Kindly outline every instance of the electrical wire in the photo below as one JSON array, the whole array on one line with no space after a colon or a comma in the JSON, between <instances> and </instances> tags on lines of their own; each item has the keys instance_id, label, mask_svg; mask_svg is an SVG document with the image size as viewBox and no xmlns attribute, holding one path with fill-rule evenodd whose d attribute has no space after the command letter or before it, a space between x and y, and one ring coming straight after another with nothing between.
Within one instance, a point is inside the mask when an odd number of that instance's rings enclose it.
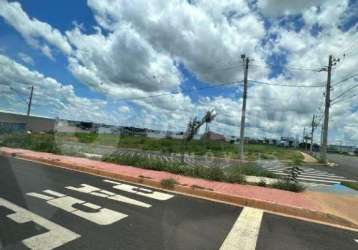
<instances>
[{"instance_id":1,"label":"electrical wire","mask_svg":"<svg viewBox=\"0 0 358 250\"><path fill-rule=\"evenodd\" d=\"M358 87L358 84L354 86L341 93L341 94L332 99L331 102L333 102L337 100L338 99L343 97L353 89Z\"/></svg>"},{"instance_id":2,"label":"electrical wire","mask_svg":"<svg viewBox=\"0 0 358 250\"><path fill-rule=\"evenodd\" d=\"M130 101L146 99L159 97L164 96L171 96L176 95L180 93L188 93L200 91L202 90L216 88L224 86L239 84L242 80L241 81L237 81L233 82L219 84L211 86L199 87L201 88L182 90L181 92L177 91L174 91L169 93L165 93L154 95L145 96L141 97L127 98L117 99L116 102L125 101Z\"/></svg>"},{"instance_id":3,"label":"electrical wire","mask_svg":"<svg viewBox=\"0 0 358 250\"><path fill-rule=\"evenodd\" d=\"M358 73L354 73L356 74L353 74L340 80L340 81L333 83L332 86L335 87L348 80L356 76L358 76Z\"/></svg>"},{"instance_id":4,"label":"electrical wire","mask_svg":"<svg viewBox=\"0 0 358 250\"><path fill-rule=\"evenodd\" d=\"M331 103L331 105L333 105L344 101L349 100L354 97L358 96L358 93L356 93L351 96L347 96L349 97L339 100L337 100Z\"/></svg>"},{"instance_id":5,"label":"electrical wire","mask_svg":"<svg viewBox=\"0 0 358 250\"><path fill-rule=\"evenodd\" d=\"M289 84L273 83L265 82L252 80L248 80L251 82L255 84L255 83L257 84L261 84L273 86L289 87L304 88L320 88L326 86L324 85L293 85Z\"/></svg>"}]
</instances>

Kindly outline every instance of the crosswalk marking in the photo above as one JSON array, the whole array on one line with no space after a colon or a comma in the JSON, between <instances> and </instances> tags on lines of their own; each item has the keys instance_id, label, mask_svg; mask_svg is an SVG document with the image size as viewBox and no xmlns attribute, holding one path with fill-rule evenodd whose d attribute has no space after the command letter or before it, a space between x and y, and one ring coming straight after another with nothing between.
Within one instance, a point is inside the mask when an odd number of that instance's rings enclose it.
<instances>
[{"instance_id":1,"label":"crosswalk marking","mask_svg":"<svg viewBox=\"0 0 358 250\"><path fill-rule=\"evenodd\" d=\"M344 177L337 177L321 175L314 175L302 173L298 175L301 177L313 178L317 178L327 180L331 180L344 181L348 179ZM274 171L276 172L271 171L274 173L282 175L291 175L287 172L278 172Z\"/></svg>"},{"instance_id":2,"label":"crosswalk marking","mask_svg":"<svg viewBox=\"0 0 358 250\"><path fill-rule=\"evenodd\" d=\"M172 195L156 191L154 191L150 189L133 186L131 185L118 182L109 180L104 180L104 182L115 184L113 187L115 189L124 191L132 193L150 198L163 201L166 200L170 199L175 196L173 195Z\"/></svg>"},{"instance_id":3,"label":"crosswalk marking","mask_svg":"<svg viewBox=\"0 0 358 250\"><path fill-rule=\"evenodd\" d=\"M44 218L37 215L4 199L0 197L0 205L15 212L7 216L7 217L17 223L22 224L31 221L47 229L48 232L41 234L22 240L22 242L27 248L35 250L50 250L61 246L82 236L73 232Z\"/></svg>"},{"instance_id":4,"label":"crosswalk marking","mask_svg":"<svg viewBox=\"0 0 358 250\"><path fill-rule=\"evenodd\" d=\"M67 186L66 189L67 189L80 192L89 194L100 197L107 198L113 200L138 206L147 208L151 207L151 205L134 199L128 198L128 197L113 193L109 191L100 189L96 187L85 184L81 184L81 187L77 188L72 186Z\"/></svg>"},{"instance_id":5,"label":"crosswalk marking","mask_svg":"<svg viewBox=\"0 0 358 250\"><path fill-rule=\"evenodd\" d=\"M51 205L83 218L99 225L109 225L122 219L126 218L128 215L121 213L105 208L103 208L95 204L91 203L69 196L50 190L42 191L48 194L52 194L54 197L40 194L36 193L27 193L27 195L38 198L46 200L47 203ZM90 212L83 211L74 207L76 205L83 206L91 209L94 211Z\"/></svg>"},{"instance_id":6,"label":"crosswalk marking","mask_svg":"<svg viewBox=\"0 0 358 250\"><path fill-rule=\"evenodd\" d=\"M263 215L263 211L259 209L244 207L237 220L221 246L219 250L255 250L258 236L260 228Z\"/></svg>"},{"instance_id":7,"label":"crosswalk marking","mask_svg":"<svg viewBox=\"0 0 358 250\"><path fill-rule=\"evenodd\" d=\"M340 182L345 181L355 182L355 180L349 179L348 178L324 171L319 170L312 168L302 168L300 169L302 170L297 172L297 180L313 183L320 184L324 184L329 185L342 183ZM268 164L266 165L261 165L264 169L277 175L287 177L285 176L290 176L290 167L286 167L278 165L272 165Z\"/></svg>"}]
</instances>

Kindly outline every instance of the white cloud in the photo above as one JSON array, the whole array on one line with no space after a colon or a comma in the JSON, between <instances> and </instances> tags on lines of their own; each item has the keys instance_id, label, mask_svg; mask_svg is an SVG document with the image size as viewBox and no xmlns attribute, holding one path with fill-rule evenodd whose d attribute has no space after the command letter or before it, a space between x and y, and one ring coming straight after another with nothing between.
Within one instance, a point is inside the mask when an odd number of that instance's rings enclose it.
<instances>
[{"instance_id":1,"label":"white cloud","mask_svg":"<svg viewBox=\"0 0 358 250\"><path fill-rule=\"evenodd\" d=\"M32 65L36 64L35 63L33 59L28 55L22 52L20 52L19 51L18 56L21 60L27 64Z\"/></svg>"},{"instance_id":2,"label":"white cloud","mask_svg":"<svg viewBox=\"0 0 358 250\"><path fill-rule=\"evenodd\" d=\"M72 85L65 85L36 71L32 71L20 64L3 55L0 55L0 75L1 107L5 109L20 112L26 111L26 100L30 92L30 87L34 86L33 106L32 111L34 114L38 114L69 119L97 121L105 121L109 123L115 123L110 113L104 112L107 101L78 97L75 93Z\"/></svg>"},{"instance_id":3,"label":"white cloud","mask_svg":"<svg viewBox=\"0 0 358 250\"><path fill-rule=\"evenodd\" d=\"M211 1L194 1L193 5L185 1L145 1L141 0L131 1L104 1L92 0L88 2L90 8L94 11L96 18L102 27L111 31L115 31L128 24L135 29L143 40L148 41L156 51L163 51L179 62L183 63L200 78L209 82L236 81L241 74L241 67L226 71L226 74L209 72L208 68L216 68L218 63L224 63L237 62L243 52L261 59L261 51L253 45L257 44L265 34L263 22L258 16L247 14L249 6L243 1L220 1L219 5ZM245 32L249 25L252 32Z\"/></svg>"},{"instance_id":4,"label":"white cloud","mask_svg":"<svg viewBox=\"0 0 358 250\"><path fill-rule=\"evenodd\" d=\"M31 46L41 49L43 53L47 56L52 57L51 52L49 47L41 41L42 39L53 46L59 49L68 56L71 52L71 47L67 41L66 37L63 36L60 31L52 27L48 24L40 21L34 18L30 18L23 10L21 6L18 2L9 2L6 0L0 0L0 14L5 20L8 23L22 35Z\"/></svg>"},{"instance_id":5,"label":"white cloud","mask_svg":"<svg viewBox=\"0 0 358 250\"><path fill-rule=\"evenodd\" d=\"M258 0L257 4L260 9L265 15L273 17L282 16L287 15L298 14L306 10L323 2L323 0L302 0L298 1L286 0Z\"/></svg>"},{"instance_id":6,"label":"white cloud","mask_svg":"<svg viewBox=\"0 0 358 250\"><path fill-rule=\"evenodd\" d=\"M68 38L75 48L73 55L70 60L70 69L76 77L86 83L89 79L91 86L97 86L97 88L102 88L109 85L133 88L149 92L161 90L169 90L176 89L180 82L180 76L174 64L174 61L165 53L158 52L129 25L125 25L120 27L113 32L106 36L99 32L95 34L85 35L77 28L67 33Z\"/></svg>"}]
</instances>

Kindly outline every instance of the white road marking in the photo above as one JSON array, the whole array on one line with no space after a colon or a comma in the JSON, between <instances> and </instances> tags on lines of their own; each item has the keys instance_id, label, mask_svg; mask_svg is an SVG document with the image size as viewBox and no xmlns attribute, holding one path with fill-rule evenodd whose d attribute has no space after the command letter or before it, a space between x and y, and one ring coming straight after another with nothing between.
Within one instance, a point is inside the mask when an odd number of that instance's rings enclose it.
<instances>
[{"instance_id":1,"label":"white road marking","mask_svg":"<svg viewBox=\"0 0 358 250\"><path fill-rule=\"evenodd\" d=\"M110 199L129 204L147 208L151 207L151 205L143 202L120 195L104 190L100 189L96 187L85 184L81 184L82 187L77 188L72 186L65 187L67 188L67 189L76 191L89 194L96 196Z\"/></svg>"},{"instance_id":2,"label":"white road marking","mask_svg":"<svg viewBox=\"0 0 358 250\"><path fill-rule=\"evenodd\" d=\"M158 200L162 200L162 201L170 199L175 196L173 195L172 195L144 188L134 186L113 181L108 180L104 180L104 182L115 184L117 184L112 187L115 189L124 191L128 192L147 197Z\"/></svg>"},{"instance_id":3,"label":"white road marking","mask_svg":"<svg viewBox=\"0 0 358 250\"><path fill-rule=\"evenodd\" d=\"M47 203L51 205L64 210L68 212L90 221L99 225L109 225L122 219L128 216L128 215L121 213L105 208L103 208L95 204L89 203L73 197L69 196L50 190L46 190L43 192L55 194L58 197L50 197L50 199L41 196L41 194L35 193L27 193L27 195L38 198L46 200ZM87 207L94 210L96 210L92 212L88 212L80 210L74 207L75 204Z\"/></svg>"},{"instance_id":4,"label":"white road marking","mask_svg":"<svg viewBox=\"0 0 358 250\"><path fill-rule=\"evenodd\" d=\"M358 243L358 239L355 239L356 243Z\"/></svg>"},{"instance_id":5,"label":"white road marking","mask_svg":"<svg viewBox=\"0 0 358 250\"><path fill-rule=\"evenodd\" d=\"M48 194L51 195L58 197L63 197L66 195L50 190L46 190L42 191Z\"/></svg>"},{"instance_id":6,"label":"white road marking","mask_svg":"<svg viewBox=\"0 0 358 250\"><path fill-rule=\"evenodd\" d=\"M263 213L263 211L259 209L244 207L237 220L221 246L219 250L255 250L258 236L261 224Z\"/></svg>"},{"instance_id":7,"label":"white road marking","mask_svg":"<svg viewBox=\"0 0 358 250\"><path fill-rule=\"evenodd\" d=\"M17 223L21 224L32 221L37 224L47 229L48 232L25 239L22 242L25 246L31 249L42 250L50 250L61 246L80 237L81 236L61 226L54 223L31 212L8 201L4 199L0 198L0 206L5 207L15 212L13 214L7 215L7 217Z\"/></svg>"},{"instance_id":8,"label":"white road marking","mask_svg":"<svg viewBox=\"0 0 358 250\"><path fill-rule=\"evenodd\" d=\"M302 173L297 175L300 177L315 178L317 178L329 180L338 180L336 181L341 180L343 181L348 180L344 177L327 176L325 175L315 175ZM272 172L275 173L279 175L290 175L289 173L285 172Z\"/></svg>"}]
</instances>

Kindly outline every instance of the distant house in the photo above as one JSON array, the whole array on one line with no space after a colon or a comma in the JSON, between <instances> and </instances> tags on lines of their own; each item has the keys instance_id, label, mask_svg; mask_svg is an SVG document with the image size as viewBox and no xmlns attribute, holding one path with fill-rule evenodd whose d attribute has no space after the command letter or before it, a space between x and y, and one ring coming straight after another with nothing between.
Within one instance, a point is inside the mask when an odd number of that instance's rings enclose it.
<instances>
[{"instance_id":1,"label":"distant house","mask_svg":"<svg viewBox=\"0 0 358 250\"><path fill-rule=\"evenodd\" d=\"M29 116L22 114L8 112L4 112L0 111L0 133L21 133L28 130L35 132L46 132L53 131L55 124L55 120L50 118L38 116L32 116L34 115Z\"/></svg>"},{"instance_id":2,"label":"distant house","mask_svg":"<svg viewBox=\"0 0 358 250\"><path fill-rule=\"evenodd\" d=\"M217 141L223 141L224 143L225 139L225 136L221 134L210 131L206 132L208 133L203 134L202 139L206 140Z\"/></svg>"}]
</instances>

